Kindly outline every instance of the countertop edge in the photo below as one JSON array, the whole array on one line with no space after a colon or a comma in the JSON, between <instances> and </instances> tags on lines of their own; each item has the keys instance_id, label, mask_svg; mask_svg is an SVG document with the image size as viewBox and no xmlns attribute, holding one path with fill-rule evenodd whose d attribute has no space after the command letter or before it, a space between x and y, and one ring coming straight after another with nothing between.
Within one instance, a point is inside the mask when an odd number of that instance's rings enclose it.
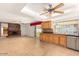
<instances>
[{"instance_id":1,"label":"countertop edge","mask_svg":"<svg viewBox=\"0 0 79 59\"><path fill-rule=\"evenodd\" d=\"M71 36L75 37L79 37L79 35L75 35L65 34L60 34L49 32L42 32L48 34L60 35ZM41 32L41 34L42 34L42 33Z\"/></svg>"}]
</instances>

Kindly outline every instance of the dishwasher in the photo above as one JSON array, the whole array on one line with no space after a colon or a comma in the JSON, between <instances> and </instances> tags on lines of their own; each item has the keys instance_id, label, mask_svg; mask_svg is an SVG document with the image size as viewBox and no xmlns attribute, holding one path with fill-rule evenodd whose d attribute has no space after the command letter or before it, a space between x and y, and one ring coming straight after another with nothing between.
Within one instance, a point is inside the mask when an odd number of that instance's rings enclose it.
<instances>
[{"instance_id":1,"label":"dishwasher","mask_svg":"<svg viewBox=\"0 0 79 59\"><path fill-rule=\"evenodd\" d=\"M77 37L76 44L76 50L78 50L79 52L79 37Z\"/></svg>"},{"instance_id":2,"label":"dishwasher","mask_svg":"<svg viewBox=\"0 0 79 59\"><path fill-rule=\"evenodd\" d=\"M72 49L76 50L76 42L77 38L72 36L67 36L67 47Z\"/></svg>"}]
</instances>

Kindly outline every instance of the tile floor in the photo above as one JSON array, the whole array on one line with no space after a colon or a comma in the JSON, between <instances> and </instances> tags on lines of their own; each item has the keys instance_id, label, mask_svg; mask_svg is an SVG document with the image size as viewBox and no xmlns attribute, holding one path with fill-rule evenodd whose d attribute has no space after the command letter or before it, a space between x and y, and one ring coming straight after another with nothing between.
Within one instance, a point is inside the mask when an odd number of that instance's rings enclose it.
<instances>
[{"instance_id":1,"label":"tile floor","mask_svg":"<svg viewBox=\"0 0 79 59\"><path fill-rule=\"evenodd\" d=\"M14 56L79 56L79 52L77 51L76 51L69 49L56 45L43 42L39 42L39 41L33 38L25 37L11 37L7 38L0 38L0 55L4 55L7 56L5 55Z\"/></svg>"}]
</instances>

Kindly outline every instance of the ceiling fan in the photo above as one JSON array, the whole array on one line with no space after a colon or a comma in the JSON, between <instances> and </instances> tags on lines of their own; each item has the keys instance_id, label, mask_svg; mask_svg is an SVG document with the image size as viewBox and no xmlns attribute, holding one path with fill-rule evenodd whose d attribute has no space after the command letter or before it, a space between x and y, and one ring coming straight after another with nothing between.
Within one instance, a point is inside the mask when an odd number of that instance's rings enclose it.
<instances>
[{"instance_id":1,"label":"ceiling fan","mask_svg":"<svg viewBox=\"0 0 79 59\"><path fill-rule=\"evenodd\" d=\"M59 8L65 5L62 3L58 4L57 6L53 7L52 4L47 5L50 7L48 8L44 8L43 12L44 10L44 13L39 14L42 15L49 13L47 14L52 15L52 13L59 13L63 14L65 12L61 10L56 10Z\"/></svg>"}]
</instances>

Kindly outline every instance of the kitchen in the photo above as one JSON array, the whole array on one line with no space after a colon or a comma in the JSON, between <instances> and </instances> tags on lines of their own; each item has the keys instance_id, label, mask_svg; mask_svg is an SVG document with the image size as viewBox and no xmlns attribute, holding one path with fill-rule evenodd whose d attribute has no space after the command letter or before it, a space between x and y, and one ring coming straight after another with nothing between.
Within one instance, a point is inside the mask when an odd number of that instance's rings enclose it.
<instances>
[{"instance_id":1,"label":"kitchen","mask_svg":"<svg viewBox=\"0 0 79 59\"><path fill-rule=\"evenodd\" d=\"M51 25L52 23L52 21L46 21L41 23L42 32L40 34L40 39L41 41L55 44L61 46L75 50L79 51L79 20L70 20L66 21L57 22L53 25ZM53 23L54 23L54 22L53 21Z\"/></svg>"}]
</instances>

